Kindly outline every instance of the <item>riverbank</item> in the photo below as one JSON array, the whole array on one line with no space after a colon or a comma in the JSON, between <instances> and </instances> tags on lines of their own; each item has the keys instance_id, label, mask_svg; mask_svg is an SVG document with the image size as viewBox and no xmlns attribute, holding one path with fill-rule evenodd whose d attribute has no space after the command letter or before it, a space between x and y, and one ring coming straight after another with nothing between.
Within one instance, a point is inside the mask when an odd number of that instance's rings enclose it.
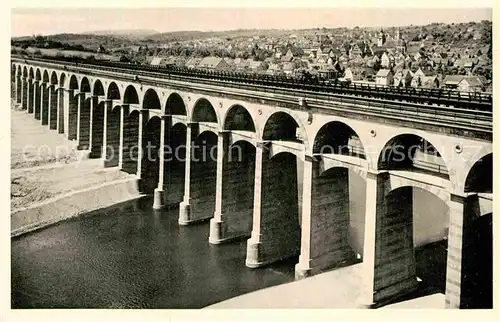
<instances>
[{"instance_id":1,"label":"riverbank","mask_svg":"<svg viewBox=\"0 0 500 322\"><path fill-rule=\"evenodd\" d=\"M130 176L121 180L117 180L74 191L54 197L43 202L34 204L28 207L15 210L11 214L11 237L17 236L43 228L58 222L84 214L91 211L112 206L116 204L138 198L141 196L138 191L137 186L137 181L134 176Z\"/></svg>"},{"instance_id":2,"label":"riverbank","mask_svg":"<svg viewBox=\"0 0 500 322\"><path fill-rule=\"evenodd\" d=\"M362 277L362 263L330 271L301 280L267 288L220 302L205 308L210 309L264 309L268 308L281 309L353 309L366 307L361 302L360 288ZM445 305L444 293L436 293L429 295L414 298L385 306L382 308L425 309L443 309Z\"/></svg>"},{"instance_id":3,"label":"riverbank","mask_svg":"<svg viewBox=\"0 0 500 322\"><path fill-rule=\"evenodd\" d=\"M64 134L58 134L56 130L50 130L47 125L41 125L41 121L34 118L32 114L28 114L25 110L21 110L19 106L15 103L11 102L11 169L27 168L53 164L67 164L85 158L85 153L76 149L75 141L70 141L65 138Z\"/></svg>"},{"instance_id":4,"label":"riverbank","mask_svg":"<svg viewBox=\"0 0 500 322\"><path fill-rule=\"evenodd\" d=\"M88 151L78 151L74 141L67 140L64 135L49 129L24 111L20 110L16 104L12 104L11 115L11 235L14 236L28 232L83 213L110 206L115 203L130 200L139 196L135 177L121 171L117 168L103 168L99 159L87 159Z\"/></svg>"}]
</instances>

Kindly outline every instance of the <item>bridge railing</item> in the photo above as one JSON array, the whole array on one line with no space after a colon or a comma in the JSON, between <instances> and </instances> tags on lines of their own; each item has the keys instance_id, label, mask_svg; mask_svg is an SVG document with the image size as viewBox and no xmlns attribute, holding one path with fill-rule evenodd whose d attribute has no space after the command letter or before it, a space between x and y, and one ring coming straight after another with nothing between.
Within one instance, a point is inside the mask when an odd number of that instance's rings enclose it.
<instances>
[{"instance_id":1,"label":"bridge railing","mask_svg":"<svg viewBox=\"0 0 500 322\"><path fill-rule=\"evenodd\" d=\"M442 89L407 88L357 84L348 85L338 82L334 82L328 85L320 82L307 83L292 77L249 74L240 72L218 71L199 69L192 69L185 67L168 66L164 67L105 61L87 61L77 62L56 58L51 59L45 58L27 59L25 60L42 61L70 66L119 72L120 69L133 70L134 74L146 76L153 72L157 77L171 79L177 76L182 77L189 77L200 80L223 81L240 84L266 86L271 86L275 88L301 90L317 93L322 93L377 98L388 98L393 101L412 102L423 104L432 104L490 111L492 110L492 95L484 93L463 93ZM12 55L21 59L23 57Z\"/></svg>"},{"instance_id":2,"label":"bridge railing","mask_svg":"<svg viewBox=\"0 0 500 322\"><path fill-rule=\"evenodd\" d=\"M356 112L387 115L399 118L409 118L413 116L421 120L438 124L445 124L462 127L467 126L472 129L492 132L492 111L486 109L462 108L439 106L401 100L375 98L371 98L361 95L350 95L335 93L327 93L310 90L307 84L292 90L276 83L272 86L265 84L256 84L251 81L243 82L229 72L227 77L216 79L212 76L215 72L211 71L196 72L200 75L195 77L186 75L191 75L180 68L178 73L160 73L154 70L161 68L150 66L151 71L137 70L128 76L136 78L140 76L214 86L221 86L227 88L235 88L239 90L250 90L258 92L272 93L275 98L282 98L288 101L290 96L300 99L305 98L307 103L322 105L324 101L338 106L347 112ZM82 72L82 69L123 74L127 69L99 65L85 64L63 64L59 61L49 60L36 60L42 64L48 63L50 67L54 64L69 71Z\"/></svg>"}]
</instances>

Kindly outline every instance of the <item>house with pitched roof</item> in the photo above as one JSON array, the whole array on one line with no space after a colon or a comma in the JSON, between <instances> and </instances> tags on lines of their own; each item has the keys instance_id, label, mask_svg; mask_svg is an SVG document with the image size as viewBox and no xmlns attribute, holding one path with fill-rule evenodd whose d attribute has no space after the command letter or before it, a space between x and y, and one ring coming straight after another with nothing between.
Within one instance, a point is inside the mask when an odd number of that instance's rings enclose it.
<instances>
[{"instance_id":1,"label":"house with pitched roof","mask_svg":"<svg viewBox=\"0 0 500 322\"><path fill-rule=\"evenodd\" d=\"M462 80L458 83L457 87L459 91L466 92L481 92L483 87L483 84L478 76L464 76Z\"/></svg>"},{"instance_id":2,"label":"house with pitched roof","mask_svg":"<svg viewBox=\"0 0 500 322\"><path fill-rule=\"evenodd\" d=\"M226 70L230 68L230 66L223 58L217 57L210 57L210 56L202 59L199 63L197 67L200 68L214 70Z\"/></svg>"},{"instance_id":3,"label":"house with pitched roof","mask_svg":"<svg viewBox=\"0 0 500 322\"><path fill-rule=\"evenodd\" d=\"M185 67L190 68L197 68L202 59L203 58L191 58L186 62Z\"/></svg>"},{"instance_id":4,"label":"house with pitched roof","mask_svg":"<svg viewBox=\"0 0 500 322\"><path fill-rule=\"evenodd\" d=\"M443 83L444 87L451 89L457 89L458 85L460 82L464 77L463 75L448 75L444 78Z\"/></svg>"},{"instance_id":5,"label":"house with pitched roof","mask_svg":"<svg viewBox=\"0 0 500 322\"><path fill-rule=\"evenodd\" d=\"M375 79L377 85L386 85L384 86L392 85L393 83L393 75L390 69L380 69L377 73Z\"/></svg>"},{"instance_id":6,"label":"house with pitched roof","mask_svg":"<svg viewBox=\"0 0 500 322\"><path fill-rule=\"evenodd\" d=\"M347 68L346 68L344 73L344 77L346 80L355 81L362 80L363 78L363 68L349 67Z\"/></svg>"},{"instance_id":7,"label":"house with pitched roof","mask_svg":"<svg viewBox=\"0 0 500 322\"><path fill-rule=\"evenodd\" d=\"M404 69L395 73L394 78L394 86L401 87L406 87L410 86L413 77L411 71L408 69Z\"/></svg>"}]
</instances>

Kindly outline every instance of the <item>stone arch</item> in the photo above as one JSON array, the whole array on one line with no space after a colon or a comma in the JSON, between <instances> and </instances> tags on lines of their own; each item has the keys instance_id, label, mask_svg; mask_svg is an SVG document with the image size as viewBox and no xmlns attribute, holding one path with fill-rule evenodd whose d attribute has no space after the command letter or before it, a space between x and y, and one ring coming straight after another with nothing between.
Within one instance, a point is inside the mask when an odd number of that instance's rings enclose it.
<instances>
[{"instance_id":1,"label":"stone arch","mask_svg":"<svg viewBox=\"0 0 500 322\"><path fill-rule=\"evenodd\" d=\"M124 96L123 99L124 104L139 104L139 97L136 89L133 85L129 85L125 90Z\"/></svg>"},{"instance_id":2,"label":"stone arch","mask_svg":"<svg viewBox=\"0 0 500 322\"><path fill-rule=\"evenodd\" d=\"M378 157L377 166L377 170L400 170L421 171L440 176L449 180L449 169L437 147L419 135L413 134L400 134L389 139L383 147Z\"/></svg>"},{"instance_id":3,"label":"stone arch","mask_svg":"<svg viewBox=\"0 0 500 322\"><path fill-rule=\"evenodd\" d=\"M34 71L33 67L30 67L29 69L29 73L28 77L29 79L33 79L35 78Z\"/></svg>"},{"instance_id":4,"label":"stone arch","mask_svg":"<svg viewBox=\"0 0 500 322\"><path fill-rule=\"evenodd\" d=\"M16 66L15 64L11 64L11 72L10 74L11 78L11 82L14 83L16 79Z\"/></svg>"},{"instance_id":5,"label":"stone arch","mask_svg":"<svg viewBox=\"0 0 500 322\"><path fill-rule=\"evenodd\" d=\"M262 252L258 254L267 261L272 262L298 255L300 251L301 235L299 212L299 208L297 170L297 156L288 152L281 152L270 158L263 156L262 167L261 196L260 209L261 215L260 220L261 234L260 241L262 245Z\"/></svg>"},{"instance_id":6,"label":"stone arch","mask_svg":"<svg viewBox=\"0 0 500 322\"><path fill-rule=\"evenodd\" d=\"M375 285L374 301L381 301L387 296L385 291L392 294L403 293L415 290L417 288L436 291L444 293L446 281L446 265L447 257L446 253L449 224L449 208L448 203L443 201L442 197L434 194L433 192L409 185L404 185L391 189L377 200L377 229L375 243L375 257L380 262L375 268L374 279L379 281ZM388 277L386 270L390 270L395 279ZM414 200L418 194L422 194L420 202ZM417 282L417 276L421 281Z\"/></svg>"},{"instance_id":7,"label":"stone arch","mask_svg":"<svg viewBox=\"0 0 500 322\"><path fill-rule=\"evenodd\" d=\"M218 123L218 118L217 113L213 106L208 99L204 98L199 98L195 103L193 109L191 118L193 122L207 122Z\"/></svg>"},{"instance_id":8,"label":"stone arch","mask_svg":"<svg viewBox=\"0 0 500 322\"><path fill-rule=\"evenodd\" d=\"M82 92L91 92L91 86L89 81L87 77L83 77L81 81L80 90Z\"/></svg>"},{"instance_id":9,"label":"stone arch","mask_svg":"<svg viewBox=\"0 0 500 322\"><path fill-rule=\"evenodd\" d=\"M100 158L103 154L104 132L104 111L106 107L106 102L102 101L97 104L93 106L92 117L92 137L90 158Z\"/></svg>"},{"instance_id":10,"label":"stone arch","mask_svg":"<svg viewBox=\"0 0 500 322\"><path fill-rule=\"evenodd\" d=\"M49 74L47 70L44 70L43 74L42 81L48 83L50 79L49 76Z\"/></svg>"},{"instance_id":11,"label":"stone arch","mask_svg":"<svg viewBox=\"0 0 500 322\"><path fill-rule=\"evenodd\" d=\"M105 94L104 88L101 81L98 78L94 83L92 92L94 96L104 96Z\"/></svg>"},{"instance_id":12,"label":"stone arch","mask_svg":"<svg viewBox=\"0 0 500 322\"><path fill-rule=\"evenodd\" d=\"M22 105L22 88L21 75L22 71L21 70L20 65L13 64L13 73L11 73L11 80L13 83L13 89L15 89L15 99L16 103L21 103Z\"/></svg>"},{"instance_id":13,"label":"stone arch","mask_svg":"<svg viewBox=\"0 0 500 322\"><path fill-rule=\"evenodd\" d=\"M392 193L396 202L399 202L398 192L406 189L412 191L412 214L414 221L421 220L418 227L414 228L414 231L422 233L422 236L414 236L417 247L427 242L433 242L448 238L448 231L447 227L449 223L449 206L450 194L442 193L444 189L434 188L429 189L418 185L410 184L402 185L397 187L392 185L391 179L391 190L387 192L386 197L390 197ZM431 234L425 234L425 230L432 230ZM437 210L441 210L441 214L439 214ZM419 212L417 208L422 208ZM436 201L439 205L435 204ZM420 200L415 200L417 198Z\"/></svg>"},{"instance_id":14,"label":"stone arch","mask_svg":"<svg viewBox=\"0 0 500 322\"><path fill-rule=\"evenodd\" d=\"M28 75L28 70L26 66L24 66L23 71L23 77L26 78L27 78L29 74Z\"/></svg>"},{"instance_id":15,"label":"stone arch","mask_svg":"<svg viewBox=\"0 0 500 322\"><path fill-rule=\"evenodd\" d=\"M467 242L463 247L463 263L462 269L463 279L461 285L461 296L463 300L462 308L469 309L479 309L477 308L489 309L493 308L493 274L494 263L493 258L493 249L494 245L493 232L493 213L489 212L474 219L468 226L464 233L467 237Z\"/></svg>"},{"instance_id":16,"label":"stone arch","mask_svg":"<svg viewBox=\"0 0 500 322\"><path fill-rule=\"evenodd\" d=\"M149 88L144 94L143 100L142 103L142 108L147 109L152 109L159 110L161 109L161 105L159 97L155 89Z\"/></svg>"},{"instance_id":17,"label":"stone arch","mask_svg":"<svg viewBox=\"0 0 500 322\"><path fill-rule=\"evenodd\" d=\"M209 217L213 217L215 209L216 190L217 156L217 149L218 135L208 130L202 132L194 139L193 147L198 147L192 150L191 163L190 165L191 169L190 183L189 181L191 198L190 205L191 207L190 220L200 220Z\"/></svg>"},{"instance_id":18,"label":"stone arch","mask_svg":"<svg viewBox=\"0 0 500 322\"><path fill-rule=\"evenodd\" d=\"M120 131L122 123L121 118L121 106L117 105L107 111L106 126L106 146L102 148L107 150L106 151L107 160L105 160L105 167L115 167L119 165L120 153L121 153L120 144ZM104 108L107 108L105 103Z\"/></svg>"},{"instance_id":19,"label":"stone arch","mask_svg":"<svg viewBox=\"0 0 500 322\"><path fill-rule=\"evenodd\" d=\"M465 193L471 192L482 193L493 193L493 153L490 153L477 160L468 173L466 179L464 189Z\"/></svg>"},{"instance_id":20,"label":"stone arch","mask_svg":"<svg viewBox=\"0 0 500 322\"><path fill-rule=\"evenodd\" d=\"M479 147L477 146L470 146L464 145L461 153L455 155L454 157L459 159L460 163L456 162L457 163L454 176L456 183L454 187L456 193L460 195L464 192L467 177L473 167L477 161L489 154L493 153L493 145L490 143L484 144Z\"/></svg>"},{"instance_id":21,"label":"stone arch","mask_svg":"<svg viewBox=\"0 0 500 322\"><path fill-rule=\"evenodd\" d=\"M164 137L165 147L164 172L164 184L168 193L166 197L166 205L169 206L173 205L178 206L183 199L185 186L185 171L187 128L185 123L176 123L175 125L166 128Z\"/></svg>"},{"instance_id":22,"label":"stone arch","mask_svg":"<svg viewBox=\"0 0 500 322\"><path fill-rule=\"evenodd\" d=\"M140 112L138 110L134 110L124 117L123 132L123 144L122 151L123 155L122 159L123 161L122 170L130 174L137 174L138 143L139 133L139 116Z\"/></svg>"},{"instance_id":23,"label":"stone arch","mask_svg":"<svg viewBox=\"0 0 500 322\"><path fill-rule=\"evenodd\" d=\"M59 86L64 88L65 87L66 79L66 75L65 73L61 73L59 81Z\"/></svg>"},{"instance_id":24,"label":"stone arch","mask_svg":"<svg viewBox=\"0 0 500 322\"><path fill-rule=\"evenodd\" d=\"M299 134L305 135L305 131L299 124L299 120L290 114L282 111L278 111L270 115L266 120L264 128L262 132L262 140L279 140L288 141L303 142L303 138L298 137Z\"/></svg>"},{"instance_id":25,"label":"stone arch","mask_svg":"<svg viewBox=\"0 0 500 322\"><path fill-rule=\"evenodd\" d=\"M58 77L56 72L54 70L51 74L50 79L50 83L53 85L58 85Z\"/></svg>"},{"instance_id":26,"label":"stone arch","mask_svg":"<svg viewBox=\"0 0 500 322\"><path fill-rule=\"evenodd\" d=\"M251 115L246 108L239 104L235 104L229 108L226 114L224 122L224 127L223 125L224 130L235 130L255 132L256 130L254 121Z\"/></svg>"},{"instance_id":27,"label":"stone arch","mask_svg":"<svg viewBox=\"0 0 500 322\"><path fill-rule=\"evenodd\" d=\"M145 193L152 193L158 187L159 175L159 158L158 156L160 144L161 126L161 118L157 116L152 116L143 128L143 138L142 147L150 147L144 151L141 165L142 167L142 179L141 190ZM152 157L148 157L148 152L149 154Z\"/></svg>"},{"instance_id":28,"label":"stone arch","mask_svg":"<svg viewBox=\"0 0 500 322\"><path fill-rule=\"evenodd\" d=\"M39 68L37 68L35 74L35 80L40 81L42 80L42 77L41 72Z\"/></svg>"},{"instance_id":29,"label":"stone arch","mask_svg":"<svg viewBox=\"0 0 500 322\"><path fill-rule=\"evenodd\" d=\"M107 99L112 99L117 100L121 99L121 94L119 88L115 82L110 82L110 85L109 83L108 88L106 94Z\"/></svg>"},{"instance_id":30,"label":"stone arch","mask_svg":"<svg viewBox=\"0 0 500 322\"><path fill-rule=\"evenodd\" d=\"M311 209L312 215L311 224L314 228L311 234L321 241L319 247L312 245L311 250L312 267L314 271L321 271L342 265L350 265L357 261L356 254L363 255L365 217L366 213L366 177L340 164L329 168L323 171L321 161L312 163Z\"/></svg>"},{"instance_id":31,"label":"stone arch","mask_svg":"<svg viewBox=\"0 0 500 322\"><path fill-rule=\"evenodd\" d=\"M223 181L221 195L222 199L221 212L224 216L225 227L222 236L214 236L211 232L211 240L222 238L230 239L250 235L252 228L254 201L255 171L256 151L256 147L249 141L242 139L232 143L227 154L227 161L224 165Z\"/></svg>"},{"instance_id":32,"label":"stone arch","mask_svg":"<svg viewBox=\"0 0 500 322\"><path fill-rule=\"evenodd\" d=\"M68 130L65 130L65 125L69 124L69 120L65 122L65 110L69 112L69 106L66 105L64 101L65 92L64 91L66 81L66 77L65 73L61 73L59 76L59 87L62 88L58 90L58 119L57 121L58 133L62 134L63 133L68 132Z\"/></svg>"},{"instance_id":33,"label":"stone arch","mask_svg":"<svg viewBox=\"0 0 500 322\"><path fill-rule=\"evenodd\" d=\"M78 90L79 88L78 81L76 75L72 74L69 81L69 89L72 90Z\"/></svg>"},{"instance_id":34,"label":"stone arch","mask_svg":"<svg viewBox=\"0 0 500 322\"><path fill-rule=\"evenodd\" d=\"M366 160L366 156L364 150L364 146L358 134L350 126L343 122L337 121L330 121L322 126L315 135L312 152L315 154L341 154L358 157Z\"/></svg>"},{"instance_id":35,"label":"stone arch","mask_svg":"<svg viewBox=\"0 0 500 322\"><path fill-rule=\"evenodd\" d=\"M437 197L447 204L450 199L450 194L445 187L440 187L433 185L411 180L397 176L391 174L390 181L390 190L386 193L388 194L393 191L402 188L407 187L419 189L427 192Z\"/></svg>"},{"instance_id":36,"label":"stone arch","mask_svg":"<svg viewBox=\"0 0 500 322\"><path fill-rule=\"evenodd\" d=\"M90 97L86 97L81 95L77 98L80 100L78 112L79 122L79 149L83 149L85 150L89 148L90 136L90 128L91 116L92 100L95 98Z\"/></svg>"},{"instance_id":37,"label":"stone arch","mask_svg":"<svg viewBox=\"0 0 500 322\"><path fill-rule=\"evenodd\" d=\"M166 102L165 109L165 115L187 115L187 110L186 105L183 100L181 96L177 93L173 92L175 93L170 94Z\"/></svg>"},{"instance_id":38,"label":"stone arch","mask_svg":"<svg viewBox=\"0 0 500 322\"><path fill-rule=\"evenodd\" d=\"M21 65L17 65L17 69L16 76L20 77L24 76L21 74L23 73L22 70Z\"/></svg>"}]
</instances>

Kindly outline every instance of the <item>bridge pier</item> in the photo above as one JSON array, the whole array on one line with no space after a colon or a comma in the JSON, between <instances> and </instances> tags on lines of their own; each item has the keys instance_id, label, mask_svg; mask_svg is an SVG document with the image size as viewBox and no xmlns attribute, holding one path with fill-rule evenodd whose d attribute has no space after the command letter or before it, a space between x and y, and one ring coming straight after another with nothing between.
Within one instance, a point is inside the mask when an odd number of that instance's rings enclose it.
<instances>
[{"instance_id":1,"label":"bridge pier","mask_svg":"<svg viewBox=\"0 0 500 322\"><path fill-rule=\"evenodd\" d=\"M227 239L227 222L223 220L224 216L222 212L223 192L224 176L223 171L228 165L228 161L229 137L230 131L223 131L218 133L217 157L216 188L216 196L214 217L210 221L210 229L209 242L213 244L218 244Z\"/></svg>"},{"instance_id":2,"label":"bridge pier","mask_svg":"<svg viewBox=\"0 0 500 322\"><path fill-rule=\"evenodd\" d=\"M469 228L474 220L480 216L480 213L477 194L463 196L452 194L449 203L450 219L448 238L448 246L446 274L446 281L445 304L447 308L463 308L465 303L471 303L470 299L465 298L462 286L465 277L464 272L464 266L466 259L464 252L465 247L470 237ZM473 254L467 254L469 257Z\"/></svg>"},{"instance_id":3,"label":"bridge pier","mask_svg":"<svg viewBox=\"0 0 500 322\"><path fill-rule=\"evenodd\" d=\"M399 194L390 194L390 175L387 171L379 173L367 171L365 230L363 256L363 268L362 303L368 307L379 305L396 297L416 290L417 284L415 258L413 244L413 214L412 187L401 188Z\"/></svg>"},{"instance_id":4,"label":"bridge pier","mask_svg":"<svg viewBox=\"0 0 500 322\"><path fill-rule=\"evenodd\" d=\"M185 169L185 175L184 194L183 201L179 205L179 217L178 221L179 225L187 225L192 222L191 211L191 195L190 197L191 189L191 170L192 148L194 139L197 137L199 130L199 123L187 123L186 136L186 146Z\"/></svg>"},{"instance_id":5,"label":"bridge pier","mask_svg":"<svg viewBox=\"0 0 500 322\"><path fill-rule=\"evenodd\" d=\"M276 155L270 158L270 150L268 145L273 143L259 143L257 147L256 156L255 185L255 197L252 232L247 244L247 251L246 266L253 268L263 266L280 260L299 255L300 249L300 227L299 223L297 169L297 157L293 154L285 152Z\"/></svg>"},{"instance_id":6,"label":"bridge pier","mask_svg":"<svg viewBox=\"0 0 500 322\"><path fill-rule=\"evenodd\" d=\"M23 77L22 80L22 87L21 91L22 91L21 95L21 99L22 109L28 111L28 81L26 77Z\"/></svg>"},{"instance_id":7,"label":"bridge pier","mask_svg":"<svg viewBox=\"0 0 500 322\"><path fill-rule=\"evenodd\" d=\"M69 89L68 92L68 112L67 137L68 140L76 140L77 138L78 128L77 130L78 114L79 94L77 90Z\"/></svg>"},{"instance_id":8,"label":"bridge pier","mask_svg":"<svg viewBox=\"0 0 500 322\"><path fill-rule=\"evenodd\" d=\"M90 103L88 115L89 119L88 120L88 145L87 149L89 150L89 158L91 154L92 156L93 137L94 125L94 119L93 115L96 108L97 109L98 108L99 100L98 96L94 95L91 95L90 99Z\"/></svg>"},{"instance_id":9,"label":"bridge pier","mask_svg":"<svg viewBox=\"0 0 500 322\"><path fill-rule=\"evenodd\" d=\"M46 82L42 82L40 86L41 103L40 104L40 115L41 125L48 125L49 121L49 103L50 98L49 95L49 89L47 88L47 84Z\"/></svg>"},{"instance_id":10,"label":"bridge pier","mask_svg":"<svg viewBox=\"0 0 500 322\"><path fill-rule=\"evenodd\" d=\"M158 183L158 187L154 191L154 198L153 209L161 209L165 207L166 199L164 187L164 175L165 169L164 165L165 161L164 159L165 153L165 127L171 128L171 116L163 115L161 118L160 139L159 156L159 166Z\"/></svg>"},{"instance_id":11,"label":"bridge pier","mask_svg":"<svg viewBox=\"0 0 500 322\"><path fill-rule=\"evenodd\" d=\"M29 115L30 114L34 113L34 97L35 93L34 86L34 80L32 79L28 79L27 99L28 111Z\"/></svg>"},{"instance_id":12,"label":"bridge pier","mask_svg":"<svg viewBox=\"0 0 500 322\"><path fill-rule=\"evenodd\" d=\"M150 110L146 109L139 110L138 133L138 142L137 140L138 148L137 169L136 174L138 191L142 193L144 192L143 171L144 146L144 130L146 126L149 116L149 111ZM105 140L103 137L103 145L105 148ZM106 118L104 118L104 124L106 124ZM106 110L106 104L105 106L105 112ZM107 115L106 111L104 115ZM105 134L105 128L104 131Z\"/></svg>"},{"instance_id":13,"label":"bridge pier","mask_svg":"<svg viewBox=\"0 0 500 322\"><path fill-rule=\"evenodd\" d=\"M192 224L212 218L215 211L217 162L213 153L217 151L216 147L218 140L217 134L209 130L201 132L198 122L196 132L200 134L196 135L193 126L191 129L191 144L189 153L190 155L189 165L187 158L185 168L190 168L189 173L189 181L186 174L185 185L189 198L186 197L186 190L183 202L183 206L188 205L189 212L184 212L189 217L179 217L179 224L183 225Z\"/></svg>"},{"instance_id":14,"label":"bridge pier","mask_svg":"<svg viewBox=\"0 0 500 322\"><path fill-rule=\"evenodd\" d=\"M106 118L106 144L105 151L106 149L105 167L112 167L119 166L120 154L121 150L120 146L121 116L121 107L115 107L108 111Z\"/></svg>"},{"instance_id":15,"label":"bridge pier","mask_svg":"<svg viewBox=\"0 0 500 322\"><path fill-rule=\"evenodd\" d=\"M57 132L60 134L68 133L67 125L68 123L68 117L69 95L67 91L62 87L58 87L56 92L58 96L57 117Z\"/></svg>"},{"instance_id":16,"label":"bridge pier","mask_svg":"<svg viewBox=\"0 0 500 322\"><path fill-rule=\"evenodd\" d=\"M34 115L35 119L40 120L41 118L41 86L39 81L35 81L34 86Z\"/></svg>"},{"instance_id":17,"label":"bridge pier","mask_svg":"<svg viewBox=\"0 0 500 322\"><path fill-rule=\"evenodd\" d=\"M17 104L21 104L22 102L22 80L21 76L16 76L16 85L15 83L16 89L16 102Z\"/></svg>"},{"instance_id":18,"label":"bridge pier","mask_svg":"<svg viewBox=\"0 0 500 322\"><path fill-rule=\"evenodd\" d=\"M355 254L350 245L348 236L350 215L349 198L349 172L347 168L333 168L321 173L320 160L307 156L305 158L303 179L301 253L296 269L296 280L345 264L352 263L355 259Z\"/></svg>"},{"instance_id":19,"label":"bridge pier","mask_svg":"<svg viewBox=\"0 0 500 322\"><path fill-rule=\"evenodd\" d=\"M91 125L89 142L90 150L89 158L101 158L104 145L103 143L104 139L104 112L106 108L106 104L105 100L100 100L97 96L92 99L91 112Z\"/></svg>"},{"instance_id":20,"label":"bridge pier","mask_svg":"<svg viewBox=\"0 0 500 322\"><path fill-rule=\"evenodd\" d=\"M55 87L56 85L51 84L49 87L49 129L56 130L57 130L58 110L57 112L58 102L58 96Z\"/></svg>"},{"instance_id":21,"label":"bridge pier","mask_svg":"<svg viewBox=\"0 0 500 322\"><path fill-rule=\"evenodd\" d=\"M230 131L224 131L219 134L218 148L216 196L216 203L214 217L210 223L210 231L209 242L213 244L218 244L245 237L250 237L252 226L252 222L254 195L255 149L253 145L245 141L240 141L230 146L229 142L231 133Z\"/></svg>"},{"instance_id":22,"label":"bridge pier","mask_svg":"<svg viewBox=\"0 0 500 322\"><path fill-rule=\"evenodd\" d=\"M119 142L118 147L119 151L118 158L118 167L121 171L123 168L124 151L125 139L125 130L126 120L130 110L130 106L128 105L122 105L119 109Z\"/></svg>"},{"instance_id":23,"label":"bridge pier","mask_svg":"<svg viewBox=\"0 0 500 322\"><path fill-rule=\"evenodd\" d=\"M91 119L91 103L92 97L88 97L87 92L81 92L78 101L77 124L77 134L78 150L88 150L89 148L90 127Z\"/></svg>"}]
</instances>

